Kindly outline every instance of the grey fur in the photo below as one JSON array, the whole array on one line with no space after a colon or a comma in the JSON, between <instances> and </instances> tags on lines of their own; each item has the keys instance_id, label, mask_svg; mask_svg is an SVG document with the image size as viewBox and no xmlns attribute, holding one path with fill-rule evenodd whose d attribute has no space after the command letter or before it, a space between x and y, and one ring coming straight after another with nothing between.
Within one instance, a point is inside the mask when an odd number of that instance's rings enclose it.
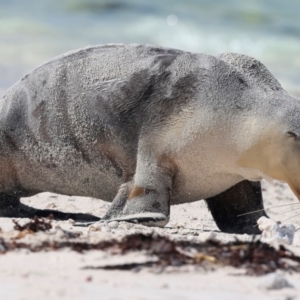
<instances>
[{"instance_id":1,"label":"grey fur","mask_svg":"<svg viewBox=\"0 0 300 300\"><path fill-rule=\"evenodd\" d=\"M224 54L217 57L146 45L104 45L71 52L43 64L14 85L2 98L0 106L0 164L2 168L0 175L1 198L12 196L17 198L47 191L63 194L95 197L114 203L103 219L138 220L143 223L164 225L169 219L169 205L213 197L246 179L257 181L261 179L259 171L254 177L243 169L232 168L229 159L227 167L223 157L213 154L222 151L224 142L219 140L219 135L226 135L224 149L242 151L239 141L242 135L247 141L247 131L236 133L237 126L252 115L263 120L262 127L269 122L278 122L284 131L292 131L300 134L298 118L300 109L298 100L288 95L267 69L257 60L238 54ZM193 141L203 141L198 153ZM138 191L131 200L127 200L136 185ZM180 132L176 139L171 137L176 127ZM220 175L217 169L218 164L224 166ZM243 232L252 232L246 224ZM257 196L262 207L261 196ZM216 160L210 158L210 151ZM188 166L186 170L181 166Z\"/></svg>"}]
</instances>

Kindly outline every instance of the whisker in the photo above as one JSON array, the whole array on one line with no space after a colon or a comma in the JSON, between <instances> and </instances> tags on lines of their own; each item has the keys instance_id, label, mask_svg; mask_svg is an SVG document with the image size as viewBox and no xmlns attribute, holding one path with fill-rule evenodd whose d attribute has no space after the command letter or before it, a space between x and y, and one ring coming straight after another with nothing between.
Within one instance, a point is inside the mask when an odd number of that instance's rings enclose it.
<instances>
[{"instance_id":1,"label":"whisker","mask_svg":"<svg viewBox=\"0 0 300 300\"><path fill-rule=\"evenodd\" d=\"M236 216L238 217L246 215L252 214L263 211L267 212L268 210L275 209L281 207L295 205L300 205L300 201L299 203L294 203L282 205L270 207L271 208L262 209L250 212L244 213Z\"/></svg>"},{"instance_id":2,"label":"whisker","mask_svg":"<svg viewBox=\"0 0 300 300\"><path fill-rule=\"evenodd\" d=\"M300 209L300 207L298 208L294 208L293 210L289 210L281 213L282 214L284 214L295 211Z\"/></svg>"},{"instance_id":3,"label":"whisker","mask_svg":"<svg viewBox=\"0 0 300 300\"><path fill-rule=\"evenodd\" d=\"M300 227L296 229L295 231L296 233L299 229L300 231Z\"/></svg>"},{"instance_id":4,"label":"whisker","mask_svg":"<svg viewBox=\"0 0 300 300\"><path fill-rule=\"evenodd\" d=\"M258 210L250 212L237 215L237 217L243 216L246 215L253 214L258 212L265 211L267 212L268 209L262 209Z\"/></svg>"},{"instance_id":5,"label":"whisker","mask_svg":"<svg viewBox=\"0 0 300 300\"><path fill-rule=\"evenodd\" d=\"M297 214L285 220L281 221L280 222L280 223L284 223L289 220L300 215L300 213L298 214ZM287 213L295 210L291 210L289 211L284 212ZM258 226L258 224L257 224L253 226L253 228ZM299 228L294 231L296 231L300 230L300 226Z\"/></svg>"},{"instance_id":6,"label":"whisker","mask_svg":"<svg viewBox=\"0 0 300 300\"><path fill-rule=\"evenodd\" d=\"M299 214L297 214L283 221L280 221L283 223L295 217L300 216L300 212Z\"/></svg>"}]
</instances>

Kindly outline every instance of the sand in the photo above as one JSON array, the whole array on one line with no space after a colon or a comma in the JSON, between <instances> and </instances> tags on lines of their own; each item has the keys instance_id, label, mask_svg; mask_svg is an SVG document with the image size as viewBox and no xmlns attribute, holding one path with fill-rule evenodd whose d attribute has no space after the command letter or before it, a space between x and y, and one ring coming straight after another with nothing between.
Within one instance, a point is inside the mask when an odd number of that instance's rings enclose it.
<instances>
[{"instance_id":1,"label":"sand","mask_svg":"<svg viewBox=\"0 0 300 300\"><path fill-rule=\"evenodd\" d=\"M114 270L86 269L106 265L122 264L130 262L141 262L156 259L138 251L122 255L113 255L105 251L93 250L81 253L66 248L58 251L45 251L33 252L23 249L0 254L0 299L173 299L300 299L300 273L289 274L281 271L262 276L249 276L241 275L243 270L230 267L223 267L213 271L193 266L171 267L156 270L143 267L139 272ZM76 227L72 221L54 222L51 236L44 233L28 234L21 241L33 245L37 245L47 239L63 239L63 230L76 234L80 234L80 238L88 242L122 237L132 233L147 233L156 232L170 237L175 240L180 239L200 241L213 237L222 241L231 241L237 238L247 241L252 237L247 235L233 235L222 233L216 227L203 201L175 206L171 207L171 219L166 228L158 229L137 225L122 223L112 223L106 226L97 224L91 227ZM30 198L22 199L24 203L40 208L48 208L74 212L93 213L101 217L110 204L97 199L78 197L68 197L47 193L43 193ZM263 182L264 203L267 209L273 206L294 203L298 201L286 185L276 182ZM272 219L288 224L293 223L296 229L300 226L299 217L297 217L297 206L283 206L267 211ZM7 239L16 237L19 233L13 229L14 224L10 218L0 218L1 236ZM287 247L300 256L300 238L298 230L294 237L293 245ZM27 223L27 219L17 219L20 224Z\"/></svg>"}]
</instances>

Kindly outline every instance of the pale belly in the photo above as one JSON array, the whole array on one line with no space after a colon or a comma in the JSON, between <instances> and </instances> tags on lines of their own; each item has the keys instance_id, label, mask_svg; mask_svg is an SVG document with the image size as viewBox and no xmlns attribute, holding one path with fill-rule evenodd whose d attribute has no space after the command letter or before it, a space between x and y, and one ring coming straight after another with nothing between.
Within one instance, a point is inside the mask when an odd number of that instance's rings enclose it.
<instances>
[{"instance_id":1,"label":"pale belly","mask_svg":"<svg viewBox=\"0 0 300 300\"><path fill-rule=\"evenodd\" d=\"M175 182L171 200L171 204L178 204L182 203L191 202L212 197L221 193L225 191L234 185L243 180L243 179L240 175L232 174L219 174L207 172L203 172L202 173L200 169L199 172L187 173L179 172Z\"/></svg>"},{"instance_id":2,"label":"pale belly","mask_svg":"<svg viewBox=\"0 0 300 300\"><path fill-rule=\"evenodd\" d=\"M171 202L173 204L190 202L208 198L219 194L245 179L250 179L244 177L243 171L236 163L238 155L236 149L231 145L224 142L220 142L223 137L205 135L207 136L200 136L187 146L183 148L174 155L174 159L178 169L174 184Z\"/></svg>"}]
</instances>

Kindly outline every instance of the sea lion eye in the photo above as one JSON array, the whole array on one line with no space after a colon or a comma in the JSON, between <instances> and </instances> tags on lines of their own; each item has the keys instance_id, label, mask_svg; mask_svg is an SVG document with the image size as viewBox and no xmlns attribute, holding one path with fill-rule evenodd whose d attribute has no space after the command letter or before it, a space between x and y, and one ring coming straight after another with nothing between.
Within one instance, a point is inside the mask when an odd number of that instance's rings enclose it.
<instances>
[{"instance_id":1,"label":"sea lion eye","mask_svg":"<svg viewBox=\"0 0 300 300\"><path fill-rule=\"evenodd\" d=\"M285 133L290 137L294 138L296 140L299 138L297 134L291 131L289 131Z\"/></svg>"}]
</instances>

